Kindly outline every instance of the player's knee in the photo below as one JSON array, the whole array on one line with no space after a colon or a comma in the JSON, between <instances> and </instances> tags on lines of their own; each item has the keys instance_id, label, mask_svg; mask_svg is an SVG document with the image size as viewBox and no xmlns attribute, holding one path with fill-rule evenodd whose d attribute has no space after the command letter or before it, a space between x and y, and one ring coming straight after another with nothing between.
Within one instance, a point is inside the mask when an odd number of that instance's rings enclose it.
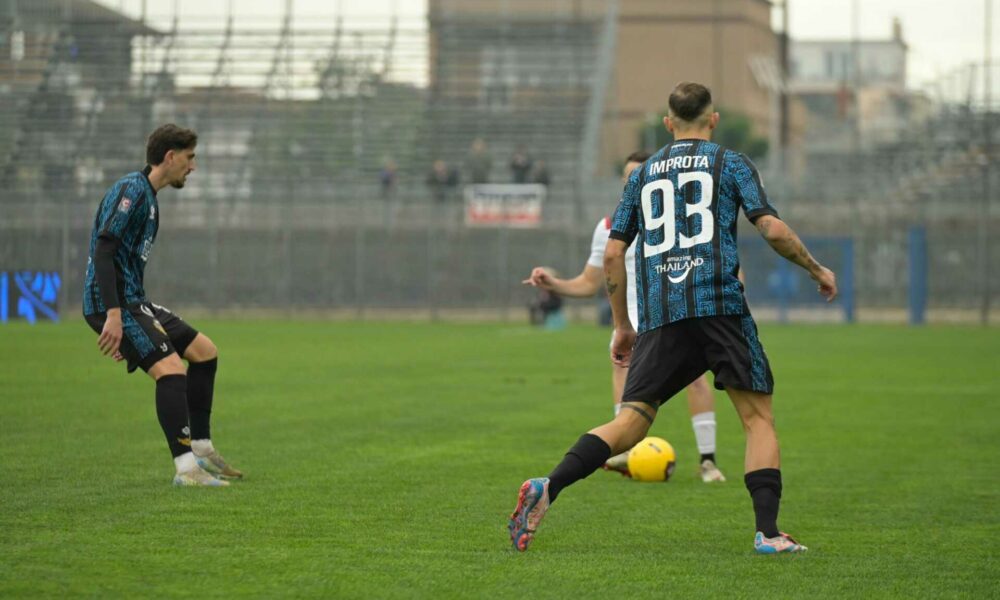
<instances>
[{"instance_id":1,"label":"player's knee","mask_svg":"<svg viewBox=\"0 0 1000 600\"><path fill-rule=\"evenodd\" d=\"M149 375L156 380L169 375L182 375L186 374L186 370L184 364L175 352L155 363L149 370Z\"/></svg>"},{"instance_id":2,"label":"player's knee","mask_svg":"<svg viewBox=\"0 0 1000 600\"><path fill-rule=\"evenodd\" d=\"M193 362L203 362L212 360L218 357L218 350L212 340L203 334L199 333L195 339L189 346L185 352L185 358Z\"/></svg>"},{"instance_id":3,"label":"player's knee","mask_svg":"<svg viewBox=\"0 0 1000 600\"><path fill-rule=\"evenodd\" d=\"M217 346L213 343L211 339L206 336L204 338L204 352L206 356L205 360L210 360L214 359L218 357L218 350Z\"/></svg>"},{"instance_id":4,"label":"player's knee","mask_svg":"<svg viewBox=\"0 0 1000 600\"><path fill-rule=\"evenodd\" d=\"M774 419L772 414L768 411L764 412L760 411L756 411L745 415L741 415L744 429L748 432L754 432L774 429Z\"/></svg>"},{"instance_id":5,"label":"player's knee","mask_svg":"<svg viewBox=\"0 0 1000 600\"><path fill-rule=\"evenodd\" d=\"M710 385L706 376L702 375L687 387L687 397L689 406L694 414L701 412L710 411L714 410L714 396Z\"/></svg>"},{"instance_id":6,"label":"player's knee","mask_svg":"<svg viewBox=\"0 0 1000 600\"><path fill-rule=\"evenodd\" d=\"M688 389L695 392L711 395L712 393L712 389L710 384L706 375L701 375L688 386Z\"/></svg>"}]
</instances>

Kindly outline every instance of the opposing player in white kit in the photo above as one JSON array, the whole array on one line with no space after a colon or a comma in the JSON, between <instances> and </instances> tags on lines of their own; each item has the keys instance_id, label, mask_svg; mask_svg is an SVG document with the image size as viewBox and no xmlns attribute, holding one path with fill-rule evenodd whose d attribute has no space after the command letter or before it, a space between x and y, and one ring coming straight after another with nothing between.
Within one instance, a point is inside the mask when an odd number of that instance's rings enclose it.
<instances>
[{"instance_id":1,"label":"opposing player in white kit","mask_svg":"<svg viewBox=\"0 0 1000 600\"><path fill-rule=\"evenodd\" d=\"M611 228L610 217L605 217L598 222L593 234L591 252L582 272L572 279L560 279L543 267L536 267L523 283L548 290L564 296L575 297L591 297L604 287L603 259ZM692 423L700 456L700 476L705 483L722 482L726 479L716 465L715 451L716 441L716 425L714 409L714 396L707 378L704 374L686 388ZM638 322L634 259L635 243L629 247L626 259L628 274L628 287L627 292L628 310L634 324ZM612 389L615 415L618 414L628 368L612 364ZM633 170L650 157L648 153L636 152L627 157L623 172L623 182L627 180ZM627 464L627 451L609 459L604 467L628 475Z\"/></svg>"}]
</instances>

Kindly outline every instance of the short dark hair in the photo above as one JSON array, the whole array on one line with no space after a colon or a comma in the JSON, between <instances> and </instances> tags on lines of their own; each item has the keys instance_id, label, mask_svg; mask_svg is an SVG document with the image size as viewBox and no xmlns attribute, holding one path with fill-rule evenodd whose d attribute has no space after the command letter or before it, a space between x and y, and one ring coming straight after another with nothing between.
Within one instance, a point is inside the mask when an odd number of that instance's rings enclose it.
<instances>
[{"instance_id":1,"label":"short dark hair","mask_svg":"<svg viewBox=\"0 0 1000 600\"><path fill-rule=\"evenodd\" d=\"M626 159L626 164L632 162L636 162L643 163L651 157L651 153L644 151L639 150L631 153Z\"/></svg>"},{"instance_id":2,"label":"short dark hair","mask_svg":"<svg viewBox=\"0 0 1000 600\"><path fill-rule=\"evenodd\" d=\"M671 93L669 99L669 107L672 116L688 122L692 122L702 115L706 109L712 104L712 98L710 90L702 84L690 82L682 82L677 85Z\"/></svg>"},{"instance_id":3,"label":"short dark hair","mask_svg":"<svg viewBox=\"0 0 1000 600\"><path fill-rule=\"evenodd\" d=\"M180 127L171 123L160 126L149 135L146 148L146 162L150 165L157 165L163 162L167 152L171 150L183 150L195 148L197 141L197 135L193 130Z\"/></svg>"}]
</instances>

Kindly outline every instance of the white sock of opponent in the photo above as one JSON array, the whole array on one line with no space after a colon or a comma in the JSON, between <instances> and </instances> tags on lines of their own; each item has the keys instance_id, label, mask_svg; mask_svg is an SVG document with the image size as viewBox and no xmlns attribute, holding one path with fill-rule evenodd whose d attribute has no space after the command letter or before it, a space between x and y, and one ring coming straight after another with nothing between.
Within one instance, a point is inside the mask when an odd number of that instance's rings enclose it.
<instances>
[{"instance_id":1,"label":"white sock of opponent","mask_svg":"<svg viewBox=\"0 0 1000 600\"><path fill-rule=\"evenodd\" d=\"M714 410L693 415L691 419L697 445L703 461L707 458L714 461L714 456L716 448L716 423Z\"/></svg>"}]
</instances>

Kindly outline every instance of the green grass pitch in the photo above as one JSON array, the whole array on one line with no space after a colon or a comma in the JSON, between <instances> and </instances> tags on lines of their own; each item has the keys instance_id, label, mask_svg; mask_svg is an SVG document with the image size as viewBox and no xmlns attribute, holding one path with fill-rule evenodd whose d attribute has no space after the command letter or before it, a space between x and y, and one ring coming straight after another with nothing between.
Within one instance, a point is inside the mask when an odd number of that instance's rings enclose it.
<instances>
[{"instance_id":1,"label":"green grass pitch","mask_svg":"<svg viewBox=\"0 0 1000 600\"><path fill-rule=\"evenodd\" d=\"M217 447L248 476L228 489L171 488L172 465L155 418L152 382L98 355L95 336L79 320L58 326L0 326L0 596L473 598L856 597L996 597L1000 584L997 546L1000 539L1000 330L982 328L863 326L762 326L761 335L776 374L775 411L782 445L785 488L779 524L811 547L807 556L769 557L752 555L753 512L742 479L743 436L734 412L722 394L717 394L719 460L730 482L709 486L696 479L696 453L685 401L677 397L662 412L651 433L668 438L679 452L678 468L668 484L639 484L602 471L566 490L547 516L530 551L522 555L510 549L505 525L522 479L546 474L582 432L607 420L611 413L607 330L579 325L562 332L545 332L514 325L199 321L193 322L221 348L213 427Z\"/></svg>"}]
</instances>

